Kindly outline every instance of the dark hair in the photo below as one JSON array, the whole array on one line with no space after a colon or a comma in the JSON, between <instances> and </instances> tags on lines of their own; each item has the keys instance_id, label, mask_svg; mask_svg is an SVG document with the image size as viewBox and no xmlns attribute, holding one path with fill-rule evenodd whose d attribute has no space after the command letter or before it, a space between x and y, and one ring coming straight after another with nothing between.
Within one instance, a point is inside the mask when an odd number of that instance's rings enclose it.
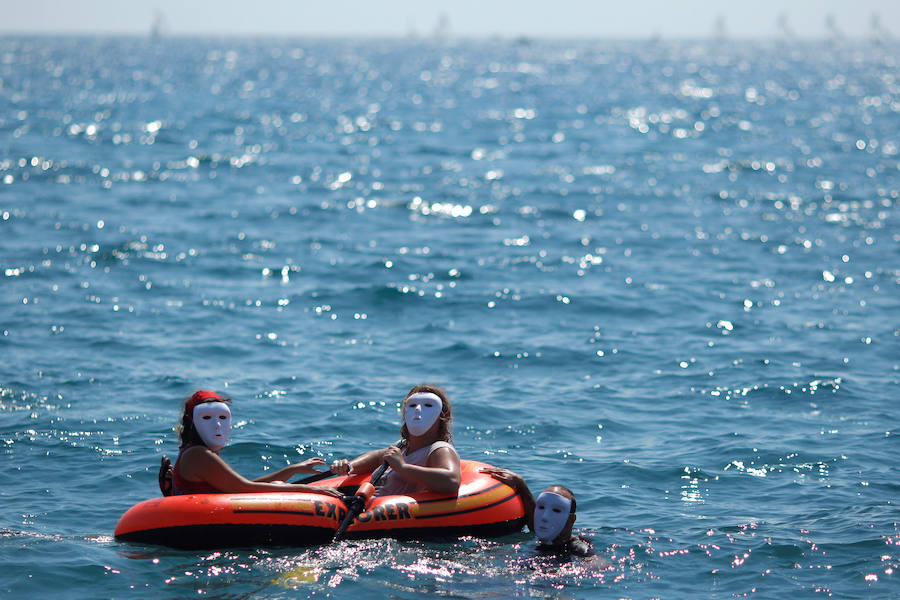
<instances>
[{"instance_id":1,"label":"dark hair","mask_svg":"<svg viewBox=\"0 0 900 600\"><path fill-rule=\"evenodd\" d=\"M574 514L576 511L576 500L573 492L566 487L561 485L552 485L544 491L549 491L557 494L567 498L571 501L570 514Z\"/></svg>"},{"instance_id":2,"label":"dark hair","mask_svg":"<svg viewBox=\"0 0 900 600\"><path fill-rule=\"evenodd\" d=\"M182 409L182 416L180 422L176 425L175 430L179 437L182 446L199 445L205 445L193 424L193 418L188 409L197 393L195 393L185 398ZM231 405L232 399L224 394L218 393L216 397L209 397L199 402L193 403L191 410L198 404L213 402L224 402Z\"/></svg>"},{"instance_id":3,"label":"dark hair","mask_svg":"<svg viewBox=\"0 0 900 600\"><path fill-rule=\"evenodd\" d=\"M412 387L404 398L404 402L410 396L416 393L432 393L438 396L442 402L442 408L441 413L438 419L439 426L438 431L438 439L447 442L452 442L451 424L452 418L452 409L450 400L446 392L442 389L436 386L425 384L421 384ZM401 433L403 439L408 439L410 435L405 423L402 424Z\"/></svg>"}]
</instances>

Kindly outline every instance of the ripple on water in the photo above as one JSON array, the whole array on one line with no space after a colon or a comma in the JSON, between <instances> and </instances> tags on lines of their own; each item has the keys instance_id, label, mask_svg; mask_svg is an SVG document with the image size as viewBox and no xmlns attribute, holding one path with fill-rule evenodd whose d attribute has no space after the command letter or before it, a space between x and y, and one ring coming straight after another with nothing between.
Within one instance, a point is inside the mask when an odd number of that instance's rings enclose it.
<instances>
[{"instance_id":1,"label":"ripple on water","mask_svg":"<svg viewBox=\"0 0 900 600\"><path fill-rule=\"evenodd\" d=\"M897 165L895 47L865 43L717 42L476 41L435 45L423 40L390 41L4 37L0 41L0 96L11 108L0 115L8 147L0 162L0 270L2 446L14 467L2 486L9 503L3 561L22 577L2 584L14 594L174 596L198 594L385 596L426 592L472 596L674 596L885 596L896 586L894 447L895 340ZM112 543L107 536L126 506L155 494L158 454L175 452L174 424L183 398L198 386L224 390L235 397L236 427L227 459L247 475L307 456L351 456L397 439L397 402L413 382L443 383L453 396L458 449L522 473L534 489L561 481L579 496L578 524L614 567L604 572L530 564L531 535L451 544L347 543L311 550L265 549L197 555Z\"/></svg>"}]
</instances>

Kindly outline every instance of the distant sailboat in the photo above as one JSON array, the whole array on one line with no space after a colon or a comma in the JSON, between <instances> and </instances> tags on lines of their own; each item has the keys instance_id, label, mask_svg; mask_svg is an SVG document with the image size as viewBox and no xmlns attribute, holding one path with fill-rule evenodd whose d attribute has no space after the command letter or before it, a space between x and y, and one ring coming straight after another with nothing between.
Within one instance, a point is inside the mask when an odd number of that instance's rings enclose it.
<instances>
[{"instance_id":1,"label":"distant sailboat","mask_svg":"<svg viewBox=\"0 0 900 600\"><path fill-rule=\"evenodd\" d=\"M154 11L154 18L151 26L150 37L153 40L158 40L166 33L167 25L165 15L161 10L158 9Z\"/></svg>"},{"instance_id":2,"label":"distant sailboat","mask_svg":"<svg viewBox=\"0 0 900 600\"><path fill-rule=\"evenodd\" d=\"M713 38L717 41L722 41L726 40L728 36L727 32L727 28L725 16L719 13L716 18L713 29Z\"/></svg>"},{"instance_id":3,"label":"distant sailboat","mask_svg":"<svg viewBox=\"0 0 900 600\"><path fill-rule=\"evenodd\" d=\"M414 21L410 19L407 21L406 38L409 40L414 40L418 39L419 35L415 25Z\"/></svg>"},{"instance_id":4,"label":"distant sailboat","mask_svg":"<svg viewBox=\"0 0 900 600\"><path fill-rule=\"evenodd\" d=\"M792 40L796 38L796 34L790 24L786 13L780 13L777 22L778 33L780 38L786 40Z\"/></svg>"},{"instance_id":5,"label":"distant sailboat","mask_svg":"<svg viewBox=\"0 0 900 600\"><path fill-rule=\"evenodd\" d=\"M443 43L449 39L450 35L450 19L446 13L441 13L435 26L433 35L436 42Z\"/></svg>"},{"instance_id":6,"label":"distant sailboat","mask_svg":"<svg viewBox=\"0 0 900 600\"><path fill-rule=\"evenodd\" d=\"M835 16L832 14L828 14L826 17L826 29L828 30L831 41L841 41L844 37L843 33L838 26Z\"/></svg>"},{"instance_id":7,"label":"distant sailboat","mask_svg":"<svg viewBox=\"0 0 900 600\"><path fill-rule=\"evenodd\" d=\"M879 45L889 42L892 38L890 31L882 25L880 15L876 13L873 13L870 20L871 28L871 41L876 44Z\"/></svg>"}]
</instances>

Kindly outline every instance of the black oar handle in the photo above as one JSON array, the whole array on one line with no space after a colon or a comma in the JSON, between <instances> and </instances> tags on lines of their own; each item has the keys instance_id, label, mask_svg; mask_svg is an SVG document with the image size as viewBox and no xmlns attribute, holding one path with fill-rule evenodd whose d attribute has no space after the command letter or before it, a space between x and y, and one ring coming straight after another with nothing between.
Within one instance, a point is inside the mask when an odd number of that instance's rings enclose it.
<instances>
[{"instance_id":1,"label":"black oar handle","mask_svg":"<svg viewBox=\"0 0 900 600\"><path fill-rule=\"evenodd\" d=\"M375 491L372 481L377 481L389 465L385 462L373 475L370 482L363 483L355 495L344 500L348 510L345 517L335 532L333 539L337 541L342 539L346 530L355 518L362 513Z\"/></svg>"},{"instance_id":2,"label":"black oar handle","mask_svg":"<svg viewBox=\"0 0 900 600\"><path fill-rule=\"evenodd\" d=\"M348 512L335 533L333 539L337 541L341 540L346 530L355 518L362 513L375 491L375 486L389 467L388 463L384 462L372 475L369 482L361 485L355 496L344 499ZM401 448L405 445L405 440L401 439L394 445Z\"/></svg>"},{"instance_id":3,"label":"black oar handle","mask_svg":"<svg viewBox=\"0 0 900 600\"><path fill-rule=\"evenodd\" d=\"M343 497L343 499L348 510L346 515L340 524L333 537L335 541L341 540L346 530L354 519L363 512L366 502L366 498L359 496Z\"/></svg>"}]
</instances>

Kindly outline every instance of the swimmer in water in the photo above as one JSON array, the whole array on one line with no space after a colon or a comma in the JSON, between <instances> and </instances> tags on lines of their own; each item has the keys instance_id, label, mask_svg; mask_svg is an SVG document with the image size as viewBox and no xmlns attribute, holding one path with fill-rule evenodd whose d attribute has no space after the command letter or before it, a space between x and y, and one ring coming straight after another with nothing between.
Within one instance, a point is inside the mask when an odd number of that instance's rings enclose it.
<instances>
[{"instance_id":1,"label":"swimmer in water","mask_svg":"<svg viewBox=\"0 0 900 600\"><path fill-rule=\"evenodd\" d=\"M576 500L574 494L566 487L559 485L549 486L535 499L523 478L519 475L509 470L497 467L485 467L480 470L518 491L525 507L528 528L535 533L540 540L536 550L542 554L553 554L562 557L594 557L594 549L590 540L573 534L572 530L576 517ZM607 566L604 560L602 566Z\"/></svg>"},{"instance_id":2,"label":"swimmer in water","mask_svg":"<svg viewBox=\"0 0 900 600\"><path fill-rule=\"evenodd\" d=\"M340 493L333 488L284 483L288 479L298 473L315 473L314 467L325 464L321 458L314 458L288 466L280 470L250 481L232 469L217 453L227 444L230 435L232 418L229 405L231 400L211 391L201 389L185 400L181 422L177 429L182 442L174 468L168 466L165 456L160 471L160 486L164 495L212 493L267 492L306 492L341 497Z\"/></svg>"},{"instance_id":3,"label":"swimmer in water","mask_svg":"<svg viewBox=\"0 0 900 600\"><path fill-rule=\"evenodd\" d=\"M331 466L331 472L340 475L351 473L371 473L384 462L391 466L382 485L377 487L376 495L411 494L426 490L456 494L461 481L460 459L451 442L452 436L450 429L452 418L451 405L446 393L440 388L427 385L416 385L408 392L402 404L403 424L401 428L402 441L397 445L369 452L351 460L343 459L335 461Z\"/></svg>"}]
</instances>

